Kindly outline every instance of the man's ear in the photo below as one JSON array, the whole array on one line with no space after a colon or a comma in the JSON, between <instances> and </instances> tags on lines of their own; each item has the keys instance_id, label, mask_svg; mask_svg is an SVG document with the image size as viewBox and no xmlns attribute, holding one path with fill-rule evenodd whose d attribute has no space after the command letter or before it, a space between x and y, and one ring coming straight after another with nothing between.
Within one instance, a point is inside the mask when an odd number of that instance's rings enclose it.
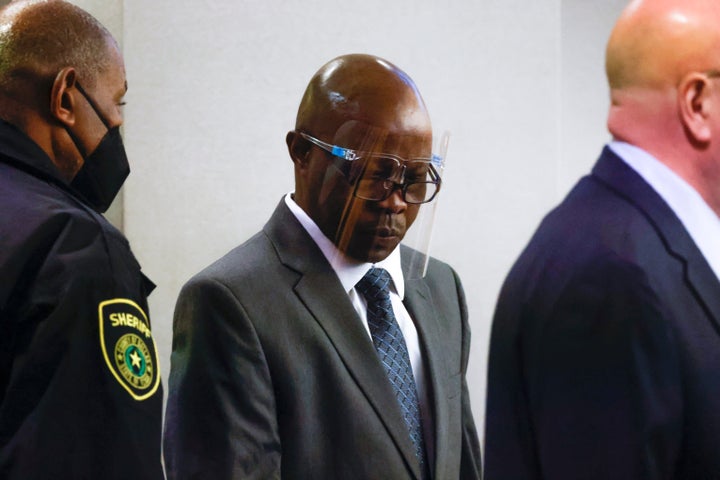
<instances>
[{"instance_id":1,"label":"man's ear","mask_svg":"<svg viewBox=\"0 0 720 480\"><path fill-rule=\"evenodd\" d=\"M295 130L288 132L286 137L286 141L291 159L296 166L296 168L306 168L308 161L311 147L310 143L301 137Z\"/></svg>"},{"instance_id":2,"label":"man's ear","mask_svg":"<svg viewBox=\"0 0 720 480\"><path fill-rule=\"evenodd\" d=\"M712 115L720 115L720 111L712 111L710 102L712 91L711 78L705 74L697 72L686 75L678 86L678 101L679 113L686 132L692 142L698 145L705 145L710 142L712 133L710 121Z\"/></svg>"},{"instance_id":3,"label":"man's ear","mask_svg":"<svg viewBox=\"0 0 720 480\"><path fill-rule=\"evenodd\" d=\"M57 74L52 84L50 102L50 115L66 126L70 127L74 125L75 121L76 95L77 89L75 89L76 75L76 70L72 67L66 67Z\"/></svg>"}]
</instances>

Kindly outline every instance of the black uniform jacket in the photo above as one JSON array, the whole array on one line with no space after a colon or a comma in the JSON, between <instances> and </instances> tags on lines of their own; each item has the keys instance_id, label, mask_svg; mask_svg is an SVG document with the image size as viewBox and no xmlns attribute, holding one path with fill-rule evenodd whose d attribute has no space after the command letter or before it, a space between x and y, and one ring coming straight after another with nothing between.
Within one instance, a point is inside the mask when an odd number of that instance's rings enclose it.
<instances>
[{"instance_id":1,"label":"black uniform jacket","mask_svg":"<svg viewBox=\"0 0 720 480\"><path fill-rule=\"evenodd\" d=\"M23 133L5 122L0 122L0 479L58 479L163 479L160 456L162 393L156 353L148 319L146 297L153 285L141 272L125 237L67 186L46 154Z\"/></svg>"},{"instance_id":2,"label":"black uniform jacket","mask_svg":"<svg viewBox=\"0 0 720 480\"><path fill-rule=\"evenodd\" d=\"M673 211L645 181L610 150L606 148L590 176L582 179L560 206L547 216L509 275L500 295L492 330L489 362L485 449L486 479L569 480L683 480L720 479L720 282Z\"/></svg>"}]
</instances>

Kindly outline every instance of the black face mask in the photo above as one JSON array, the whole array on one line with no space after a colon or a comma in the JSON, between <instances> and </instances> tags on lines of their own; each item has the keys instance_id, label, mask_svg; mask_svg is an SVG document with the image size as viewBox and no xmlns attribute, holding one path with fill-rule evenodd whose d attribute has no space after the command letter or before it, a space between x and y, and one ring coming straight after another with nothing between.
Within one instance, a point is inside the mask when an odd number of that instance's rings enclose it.
<instances>
[{"instance_id":1,"label":"black face mask","mask_svg":"<svg viewBox=\"0 0 720 480\"><path fill-rule=\"evenodd\" d=\"M70 130L66 129L84 159L84 163L69 185L84 197L97 212L104 213L108 209L130 172L128 161L118 126L111 127L102 115L94 102L87 94L77 81L76 86L88 102L98 117L109 130L95 149L88 156L82 144Z\"/></svg>"}]
</instances>

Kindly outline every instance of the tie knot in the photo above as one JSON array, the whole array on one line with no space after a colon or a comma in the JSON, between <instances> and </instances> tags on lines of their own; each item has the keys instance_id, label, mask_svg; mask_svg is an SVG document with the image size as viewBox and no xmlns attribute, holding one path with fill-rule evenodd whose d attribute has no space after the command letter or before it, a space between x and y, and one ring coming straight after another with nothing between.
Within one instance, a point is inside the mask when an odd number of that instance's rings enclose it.
<instances>
[{"instance_id":1,"label":"tie knot","mask_svg":"<svg viewBox=\"0 0 720 480\"><path fill-rule=\"evenodd\" d=\"M382 296L389 296L389 285L391 278L389 274L385 269L372 267L357 284L356 287L361 294L368 300L375 299Z\"/></svg>"}]
</instances>

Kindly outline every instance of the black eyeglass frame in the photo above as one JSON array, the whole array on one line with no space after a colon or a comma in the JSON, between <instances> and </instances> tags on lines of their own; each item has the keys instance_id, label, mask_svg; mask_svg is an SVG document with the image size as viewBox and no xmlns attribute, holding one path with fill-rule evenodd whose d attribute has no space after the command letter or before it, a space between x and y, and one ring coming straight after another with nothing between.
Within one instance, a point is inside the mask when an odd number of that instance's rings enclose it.
<instances>
[{"instance_id":1,"label":"black eyeglass frame","mask_svg":"<svg viewBox=\"0 0 720 480\"><path fill-rule=\"evenodd\" d=\"M401 168L399 177L402 181L398 182L390 178L382 179L383 194L379 196L373 196L361 195L358 191L359 181L355 187L354 196L361 199L371 201L382 201L390 197L397 188L401 188L403 202L410 204L421 204L428 203L435 199L441 188L442 180L434 164L442 166L442 158L436 155L431 158L416 158L407 160L395 154L366 152L342 147L325 142L301 131L296 131L301 137L343 162L336 166L351 183L364 175L362 171L353 175L353 166L357 165L359 160L377 158L391 159ZM404 177L407 165L412 162L427 163L431 180L419 182L405 182ZM407 190L414 185L433 185L435 190L430 196L419 201L407 198ZM396 173L390 177L398 177Z\"/></svg>"}]
</instances>

